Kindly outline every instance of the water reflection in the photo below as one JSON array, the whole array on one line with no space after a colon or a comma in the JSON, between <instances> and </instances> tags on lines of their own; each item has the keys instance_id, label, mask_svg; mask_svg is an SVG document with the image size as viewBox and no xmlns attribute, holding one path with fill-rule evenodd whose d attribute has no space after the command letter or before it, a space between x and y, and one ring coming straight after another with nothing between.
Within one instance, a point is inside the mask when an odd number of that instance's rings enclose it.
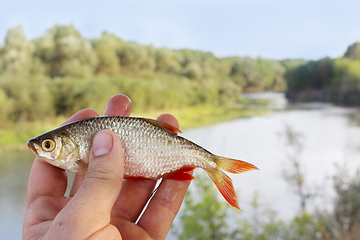
<instances>
[{"instance_id":1,"label":"water reflection","mask_svg":"<svg viewBox=\"0 0 360 240\"><path fill-rule=\"evenodd\" d=\"M241 96L242 98L251 99L256 99L269 100L269 105L268 103L269 108L276 110L279 110L284 109L288 107L288 102L283 93L279 92L263 92L261 93L242 93Z\"/></svg>"},{"instance_id":2,"label":"water reflection","mask_svg":"<svg viewBox=\"0 0 360 240\"><path fill-rule=\"evenodd\" d=\"M25 210L26 188L31 166L34 158L34 155L30 152L18 152L2 153L0 163L0 216L1 214L0 223L0 235L2 239L21 239L23 217Z\"/></svg>"}]
</instances>

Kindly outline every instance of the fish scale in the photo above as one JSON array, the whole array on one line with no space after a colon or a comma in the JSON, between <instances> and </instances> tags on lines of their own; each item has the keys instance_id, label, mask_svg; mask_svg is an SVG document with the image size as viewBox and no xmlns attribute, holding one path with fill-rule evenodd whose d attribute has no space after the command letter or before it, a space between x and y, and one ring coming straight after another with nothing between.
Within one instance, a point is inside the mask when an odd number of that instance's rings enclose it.
<instances>
[{"instance_id":1,"label":"fish scale","mask_svg":"<svg viewBox=\"0 0 360 240\"><path fill-rule=\"evenodd\" d=\"M126 117L100 117L95 121L89 120L85 120L76 124L71 125L67 130L76 142L85 142L80 145L80 154L87 164L92 139L96 132L105 129L109 129L115 132L120 139L123 146L125 159L125 175L136 177L142 177L152 179L157 179L162 176L176 170L181 166L194 166L204 168L210 167L206 160L209 158L208 154L198 147L193 144L189 144L188 140L176 135L167 132L143 119ZM79 132L85 132L90 136L85 137ZM171 144L167 145L170 140Z\"/></svg>"},{"instance_id":2,"label":"fish scale","mask_svg":"<svg viewBox=\"0 0 360 240\"><path fill-rule=\"evenodd\" d=\"M239 209L236 194L231 180L221 169L233 173L238 173L257 168L252 164L239 160L216 156L200 146L176 134L181 131L171 125L150 119L142 118L112 116L114 117L98 117L81 120L60 127L43 134L29 141L28 146L35 154L51 164L69 171L79 174L85 174L87 170L93 138L96 133L101 130L108 129L114 131L122 142L124 157L124 177L130 179L151 179L156 180L162 178L166 178L180 180L190 180L194 179L191 174L187 173L190 170L198 167L204 169L208 174L226 200L234 207Z\"/></svg>"}]
</instances>

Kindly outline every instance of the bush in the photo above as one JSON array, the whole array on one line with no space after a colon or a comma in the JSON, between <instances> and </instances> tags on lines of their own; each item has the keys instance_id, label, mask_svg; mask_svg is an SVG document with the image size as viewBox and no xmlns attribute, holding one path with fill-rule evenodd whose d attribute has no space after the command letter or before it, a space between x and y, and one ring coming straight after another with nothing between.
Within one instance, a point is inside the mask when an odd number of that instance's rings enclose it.
<instances>
[{"instance_id":1,"label":"bush","mask_svg":"<svg viewBox=\"0 0 360 240\"><path fill-rule=\"evenodd\" d=\"M40 117L47 117L52 116L54 112L53 107L53 99L51 94L49 88L51 84L51 80L43 76L33 77L29 77L25 75L19 75L13 76L3 75L0 79L0 88L6 95L10 102L13 102L12 107L12 111L8 114L10 115L9 120L11 119L16 121L21 120L34 120Z\"/></svg>"}]
</instances>

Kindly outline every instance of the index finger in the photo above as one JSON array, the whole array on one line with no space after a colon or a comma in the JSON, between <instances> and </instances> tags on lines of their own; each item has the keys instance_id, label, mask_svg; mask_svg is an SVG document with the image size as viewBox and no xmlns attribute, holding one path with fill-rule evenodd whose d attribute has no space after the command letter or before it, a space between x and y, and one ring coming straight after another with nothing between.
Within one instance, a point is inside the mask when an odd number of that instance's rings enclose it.
<instances>
[{"instance_id":1,"label":"index finger","mask_svg":"<svg viewBox=\"0 0 360 240\"><path fill-rule=\"evenodd\" d=\"M149 204L144 213L141 217L138 223L153 239L164 239L168 233L175 217L179 210L191 181L166 179L163 179L159 186L159 187ZM163 114L158 117L157 120L169 123L178 128L179 124L176 118L169 114Z\"/></svg>"},{"instance_id":2,"label":"index finger","mask_svg":"<svg viewBox=\"0 0 360 240\"><path fill-rule=\"evenodd\" d=\"M190 181L163 180L158 190L154 196L144 214L139 221L139 225L151 236L162 236L159 238L155 237L154 239L163 239L168 232L174 217L180 206ZM119 197L115 203L113 210L113 218L112 222L121 232L124 238L133 234L133 231L137 231L139 235L138 238L143 232L134 224L142 211L151 195L156 183L154 180L125 180ZM177 128L180 126L176 118L170 114L162 114L156 119L158 120L172 125ZM170 198L174 200L164 208L161 207L162 203L159 199L163 199L165 198ZM171 209L170 214L164 209ZM169 191L172 187L174 187L174 191Z\"/></svg>"},{"instance_id":3,"label":"index finger","mask_svg":"<svg viewBox=\"0 0 360 240\"><path fill-rule=\"evenodd\" d=\"M104 116L129 116L131 111L132 105L130 98L129 98L125 95L121 94L117 94L117 95L112 96L108 101L106 105L106 110L105 108ZM71 190L69 195L70 197L74 196L77 191L80 187L82 183L84 180L84 175L75 175L75 176Z\"/></svg>"}]
</instances>

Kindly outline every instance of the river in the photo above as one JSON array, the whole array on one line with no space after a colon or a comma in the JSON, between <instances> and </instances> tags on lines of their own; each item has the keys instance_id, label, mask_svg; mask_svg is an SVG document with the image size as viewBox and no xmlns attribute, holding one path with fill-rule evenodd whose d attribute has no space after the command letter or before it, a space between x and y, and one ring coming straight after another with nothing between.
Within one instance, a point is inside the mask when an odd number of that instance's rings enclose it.
<instances>
[{"instance_id":1,"label":"river","mask_svg":"<svg viewBox=\"0 0 360 240\"><path fill-rule=\"evenodd\" d=\"M349 167L349 174L353 174L359 166L360 161L360 129L354 116L360 115L358 109L338 107L328 104L314 103L291 105L287 103L282 93L260 93L256 94L243 94L248 98L270 98L273 111L265 116L259 116L222 123L211 126L187 130L182 135L218 155L245 160L254 164L259 167L260 171L252 171L237 175L229 174L233 181L239 197L239 203L244 216L250 213L250 205L255 189L259 194L261 203L269 206L276 211L283 220L289 219L299 212L298 200L283 177L284 171L290 171L286 153L288 149L283 136L286 126L300 134L303 142L303 150L299 156L305 176L306 182L309 186L321 186L322 195L309 205L309 210L316 206L327 207L331 206L333 194L331 177L336 173L336 164ZM2 154L0 162L0 239L21 239L22 223L25 207L25 195L28 176L34 156L30 151ZM203 171L199 169L195 171Z\"/></svg>"}]
</instances>

